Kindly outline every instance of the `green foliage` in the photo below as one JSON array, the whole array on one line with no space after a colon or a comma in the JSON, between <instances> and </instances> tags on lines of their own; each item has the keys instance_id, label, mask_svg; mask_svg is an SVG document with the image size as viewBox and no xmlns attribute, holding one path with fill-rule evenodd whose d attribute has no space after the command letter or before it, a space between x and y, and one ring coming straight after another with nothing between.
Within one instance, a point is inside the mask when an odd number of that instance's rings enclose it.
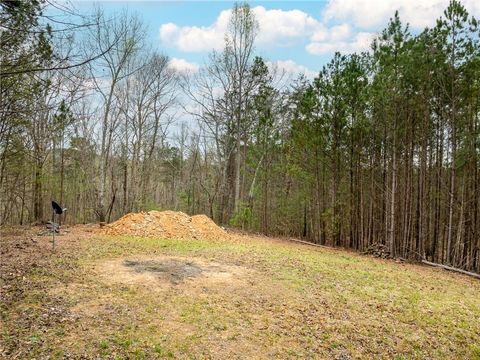
<instances>
[{"instance_id":1,"label":"green foliage","mask_svg":"<svg viewBox=\"0 0 480 360\"><path fill-rule=\"evenodd\" d=\"M480 358L480 344L472 344L471 346L470 344L470 349L472 357L473 360L479 360Z\"/></svg>"},{"instance_id":2,"label":"green foliage","mask_svg":"<svg viewBox=\"0 0 480 360\"><path fill-rule=\"evenodd\" d=\"M158 344L154 346L154 352L163 358L175 358L175 356L173 352L169 351L164 349L161 345Z\"/></svg>"},{"instance_id":3,"label":"green foliage","mask_svg":"<svg viewBox=\"0 0 480 360\"><path fill-rule=\"evenodd\" d=\"M14 109L14 115L6 117L1 111L0 156L0 186L9 208L2 209L2 222L13 223L42 219L41 206L49 198L68 192L68 201L74 205L72 221L94 221L100 210L110 206L112 220L132 210L173 209L210 215L218 222L253 230L301 237L323 244L351 247L363 251L373 244L393 243L392 253L407 258L427 258L479 271L480 207L478 185L479 162L480 54L479 22L468 14L461 2L452 0L435 26L414 34L395 12L386 27L372 43L371 52L346 55L337 52L311 81L300 75L288 88L278 88L278 73L271 70L264 59L255 55L254 41L258 28L252 9L245 3L235 3L223 53L212 53L210 65L193 77L195 85L181 84L197 105L201 126L189 132L183 126L174 145L163 125L171 120L162 107L175 102L175 85L164 88L148 70L118 73L118 87L102 111L104 136L97 137L96 113L90 122L74 114L81 103L60 100L51 107L47 100L58 85L50 71L29 76L29 71L57 60L50 27L39 23L43 2L0 2L2 23L14 25L21 30L17 36L8 29L0 33L2 50L2 70L15 67L20 73L2 73L2 109ZM161 87L158 105L132 104L139 93L151 90L153 84ZM133 33L118 30L123 36L119 44L129 54L138 50ZM120 54L116 49L102 57L103 62ZM122 63L134 66L135 60L123 57ZM161 67L157 56L152 69ZM49 111L36 111L40 104ZM143 122L137 116L156 120ZM116 32L105 34L108 41Z\"/></svg>"},{"instance_id":4,"label":"green foliage","mask_svg":"<svg viewBox=\"0 0 480 360\"><path fill-rule=\"evenodd\" d=\"M235 213L231 218L229 222L230 225L235 227L239 227L243 229L248 228L252 226L253 219L253 215L251 207L247 204L245 203L241 203L238 212Z\"/></svg>"},{"instance_id":5,"label":"green foliage","mask_svg":"<svg viewBox=\"0 0 480 360\"><path fill-rule=\"evenodd\" d=\"M143 203L142 211L146 211L146 212L154 210L159 211L163 210L162 209L161 206L152 199L148 198L144 204Z\"/></svg>"}]
</instances>

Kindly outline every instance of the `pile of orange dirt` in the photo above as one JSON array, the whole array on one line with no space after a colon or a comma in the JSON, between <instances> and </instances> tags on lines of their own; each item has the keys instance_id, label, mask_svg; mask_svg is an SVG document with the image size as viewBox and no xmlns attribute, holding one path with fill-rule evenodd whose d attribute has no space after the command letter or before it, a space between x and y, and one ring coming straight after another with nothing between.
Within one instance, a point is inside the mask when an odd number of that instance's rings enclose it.
<instances>
[{"instance_id":1,"label":"pile of orange dirt","mask_svg":"<svg viewBox=\"0 0 480 360\"><path fill-rule=\"evenodd\" d=\"M105 225L103 232L108 235L131 235L147 237L172 238L175 239L220 239L229 236L223 229L218 226L208 217L204 215L196 215L191 217L182 212L168 211L148 211L150 212L131 213L127 214L113 223Z\"/></svg>"}]
</instances>

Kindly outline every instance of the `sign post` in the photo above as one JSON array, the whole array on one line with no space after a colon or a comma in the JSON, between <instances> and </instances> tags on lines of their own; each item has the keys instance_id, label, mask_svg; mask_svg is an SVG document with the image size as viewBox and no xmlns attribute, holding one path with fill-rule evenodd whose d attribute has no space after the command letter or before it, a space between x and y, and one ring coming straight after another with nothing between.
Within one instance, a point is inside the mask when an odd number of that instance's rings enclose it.
<instances>
[{"instance_id":1,"label":"sign post","mask_svg":"<svg viewBox=\"0 0 480 360\"><path fill-rule=\"evenodd\" d=\"M51 225L53 241L52 242L52 248L54 252L55 250L55 234L58 229L59 232L59 226L55 221L55 215L59 215L60 216L66 209L67 208L63 209L59 204L54 201L52 201L52 207L53 211L52 216L52 223Z\"/></svg>"}]
</instances>

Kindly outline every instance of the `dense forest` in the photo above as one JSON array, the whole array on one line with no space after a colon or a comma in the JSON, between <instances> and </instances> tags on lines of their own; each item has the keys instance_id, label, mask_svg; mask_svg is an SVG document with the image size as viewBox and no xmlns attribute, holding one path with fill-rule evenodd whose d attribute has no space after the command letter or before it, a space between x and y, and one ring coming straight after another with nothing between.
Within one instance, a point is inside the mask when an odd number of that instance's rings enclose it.
<instances>
[{"instance_id":1,"label":"dense forest","mask_svg":"<svg viewBox=\"0 0 480 360\"><path fill-rule=\"evenodd\" d=\"M146 29L140 18L123 11L110 18L99 9L91 15L80 15L58 5L58 11L70 12L69 21L60 22L47 15L44 1L0 1L0 222L1 226L45 222L51 215L50 200L55 199L68 208L64 221L68 223L110 222L129 212L171 208L192 214L205 213L220 224L268 234L299 237L315 243L364 251L373 246L384 246L390 256L448 264L466 270L480 272L480 23L469 15L460 2L453 0L435 26L413 34L396 13L371 45L371 51L359 54L336 54L313 80L300 76L292 81L256 54L257 23L248 4L234 5L223 51L210 53L208 63L197 72L180 73L171 69L168 56L152 50L146 40Z\"/></svg>"}]
</instances>

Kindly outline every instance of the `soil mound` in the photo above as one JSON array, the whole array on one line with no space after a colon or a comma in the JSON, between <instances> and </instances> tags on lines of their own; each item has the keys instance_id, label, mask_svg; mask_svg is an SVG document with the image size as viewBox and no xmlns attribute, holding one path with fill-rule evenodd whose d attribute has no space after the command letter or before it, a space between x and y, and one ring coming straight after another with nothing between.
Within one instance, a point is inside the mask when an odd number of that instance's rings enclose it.
<instances>
[{"instance_id":1,"label":"soil mound","mask_svg":"<svg viewBox=\"0 0 480 360\"><path fill-rule=\"evenodd\" d=\"M182 212L168 211L148 211L150 212L130 213L125 215L113 223L105 225L104 233L108 235L131 235L147 237L155 237L181 239L215 239L224 238L228 236L226 232L218 226L208 217L204 215L196 215L191 217Z\"/></svg>"}]
</instances>

